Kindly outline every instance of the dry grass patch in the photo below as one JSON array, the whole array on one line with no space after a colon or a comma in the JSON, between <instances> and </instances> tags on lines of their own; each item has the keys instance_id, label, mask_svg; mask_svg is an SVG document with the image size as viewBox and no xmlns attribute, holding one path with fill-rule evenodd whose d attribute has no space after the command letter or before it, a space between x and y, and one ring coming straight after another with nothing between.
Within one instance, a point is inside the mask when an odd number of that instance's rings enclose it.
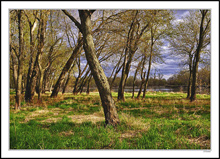
<instances>
[{"instance_id":1,"label":"dry grass patch","mask_svg":"<svg viewBox=\"0 0 220 159\"><path fill-rule=\"evenodd\" d=\"M72 115L67 117L69 118L74 122L79 123L91 121L92 123L101 122L99 121L104 121L105 119L103 116L101 117L94 114L90 115Z\"/></svg>"},{"instance_id":2,"label":"dry grass patch","mask_svg":"<svg viewBox=\"0 0 220 159\"><path fill-rule=\"evenodd\" d=\"M74 133L71 129L70 131L64 131L59 133L60 136L69 136L74 135Z\"/></svg>"},{"instance_id":3,"label":"dry grass patch","mask_svg":"<svg viewBox=\"0 0 220 159\"><path fill-rule=\"evenodd\" d=\"M75 123L80 123L87 122L91 121L92 123L101 122L99 121L104 121L105 119L102 114L102 116L98 115L100 114L95 113L91 115L71 115L67 116L70 120L71 121ZM52 123L62 120L62 118L60 117L55 117L57 118L51 117L53 118L49 118L41 121L41 122L46 123Z\"/></svg>"},{"instance_id":4,"label":"dry grass patch","mask_svg":"<svg viewBox=\"0 0 220 159\"><path fill-rule=\"evenodd\" d=\"M54 123L62 119L61 117L56 117L58 118L50 118L40 121L43 123Z\"/></svg>"},{"instance_id":5,"label":"dry grass patch","mask_svg":"<svg viewBox=\"0 0 220 159\"><path fill-rule=\"evenodd\" d=\"M124 113L121 114L121 118L120 120L125 122L127 126L134 127L137 129L144 131L147 131L150 127L150 123L148 123L144 122L142 118L135 118L134 116Z\"/></svg>"},{"instance_id":6,"label":"dry grass patch","mask_svg":"<svg viewBox=\"0 0 220 159\"><path fill-rule=\"evenodd\" d=\"M42 109L44 110L37 110L31 113L29 117L34 117L41 116L48 113L50 111L46 109Z\"/></svg>"},{"instance_id":7,"label":"dry grass patch","mask_svg":"<svg viewBox=\"0 0 220 159\"><path fill-rule=\"evenodd\" d=\"M123 133L122 132L120 137L121 139L126 138L139 137L143 136L141 134L141 131L136 131L132 130L134 131L131 130L129 131Z\"/></svg>"},{"instance_id":8,"label":"dry grass patch","mask_svg":"<svg viewBox=\"0 0 220 159\"><path fill-rule=\"evenodd\" d=\"M207 146L209 150L210 148L210 140L206 135L202 135L204 136L200 136L199 138L189 138L188 141L192 144L196 144L201 145L199 146L203 149L207 149Z\"/></svg>"}]
</instances>

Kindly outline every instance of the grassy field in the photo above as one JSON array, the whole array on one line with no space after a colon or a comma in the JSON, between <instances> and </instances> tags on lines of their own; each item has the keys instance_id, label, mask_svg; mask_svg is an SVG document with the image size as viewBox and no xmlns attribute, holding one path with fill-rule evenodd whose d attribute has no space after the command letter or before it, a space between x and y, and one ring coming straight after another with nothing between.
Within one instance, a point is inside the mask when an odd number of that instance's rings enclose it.
<instances>
[{"instance_id":1,"label":"grassy field","mask_svg":"<svg viewBox=\"0 0 220 159\"><path fill-rule=\"evenodd\" d=\"M125 93L126 102L117 102L117 93L112 94L115 100L121 124L115 128L109 126L104 128L104 115L102 106L99 98L99 94L94 92L89 95L83 94L75 96L71 94L59 95L57 99L49 98L49 94L42 95L43 100L32 104L22 103L22 107L20 111L15 112L14 107L14 94L10 92L10 149L210 149L210 95L197 95L197 101L191 102L186 99L186 94L182 93L147 92L146 98L142 100L131 99L131 93Z\"/></svg>"}]
</instances>

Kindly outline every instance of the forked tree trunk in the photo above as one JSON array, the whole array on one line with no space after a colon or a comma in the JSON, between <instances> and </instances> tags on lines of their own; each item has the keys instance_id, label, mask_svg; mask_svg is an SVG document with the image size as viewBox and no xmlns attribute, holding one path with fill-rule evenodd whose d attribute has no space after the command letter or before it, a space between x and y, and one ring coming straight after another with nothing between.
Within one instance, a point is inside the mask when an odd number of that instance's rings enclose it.
<instances>
[{"instance_id":1,"label":"forked tree trunk","mask_svg":"<svg viewBox=\"0 0 220 159\"><path fill-rule=\"evenodd\" d=\"M137 18L138 12L137 10L136 13L132 22L130 28L128 32L127 42L125 52L125 57L124 62L121 79L119 86L118 93L118 100L120 100L124 101L125 99L124 94L124 90L128 75L130 70L132 59L135 53L138 48L138 40L139 42L141 35L142 37L142 33L141 32L138 36L137 32L138 33L139 26L138 28L138 22Z\"/></svg>"},{"instance_id":2,"label":"forked tree trunk","mask_svg":"<svg viewBox=\"0 0 220 159\"><path fill-rule=\"evenodd\" d=\"M28 102L30 102L31 98L31 80L32 82L31 78L33 71L34 64L33 60L34 52L34 45L35 45L34 41L33 37L34 39L34 31L36 28L37 24L37 20L32 24L28 16L26 15L28 19L30 31L30 58L28 71L26 83L25 97L25 101Z\"/></svg>"},{"instance_id":3,"label":"forked tree trunk","mask_svg":"<svg viewBox=\"0 0 220 159\"><path fill-rule=\"evenodd\" d=\"M110 87L108 81L96 55L95 50L92 34L91 27L91 12L87 10L79 10L79 13L81 21L81 30L83 34L83 45L85 52L86 58L87 60L92 74L98 89L104 111L105 117L105 123L111 125L115 126L119 124L119 118L116 109L114 101L111 94Z\"/></svg>"},{"instance_id":4,"label":"forked tree trunk","mask_svg":"<svg viewBox=\"0 0 220 159\"><path fill-rule=\"evenodd\" d=\"M200 27L199 41L196 52L193 62L193 67L192 78L192 82L191 95L190 100L193 101L196 99L196 91L197 83L196 85L197 79L198 69L200 57L200 53L203 45L204 37L204 31L203 33L204 29L203 26L205 17L207 13L207 10L203 10L201 11L202 15Z\"/></svg>"}]
</instances>

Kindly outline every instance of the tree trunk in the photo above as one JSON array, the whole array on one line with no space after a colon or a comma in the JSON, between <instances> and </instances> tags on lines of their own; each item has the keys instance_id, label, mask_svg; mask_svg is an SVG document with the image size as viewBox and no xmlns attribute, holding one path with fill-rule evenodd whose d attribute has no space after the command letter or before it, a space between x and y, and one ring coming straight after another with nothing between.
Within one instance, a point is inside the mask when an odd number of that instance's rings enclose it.
<instances>
[{"instance_id":1,"label":"tree trunk","mask_svg":"<svg viewBox=\"0 0 220 159\"><path fill-rule=\"evenodd\" d=\"M147 75L146 80L144 84L143 97L144 99L146 95L146 92L148 84L149 78L151 67L151 59L150 57L149 64Z\"/></svg>"},{"instance_id":2,"label":"tree trunk","mask_svg":"<svg viewBox=\"0 0 220 159\"><path fill-rule=\"evenodd\" d=\"M70 72L68 72L67 78L64 84L62 94L64 94L66 90L70 77ZM70 70L71 70L71 69L70 68Z\"/></svg>"},{"instance_id":3,"label":"tree trunk","mask_svg":"<svg viewBox=\"0 0 220 159\"><path fill-rule=\"evenodd\" d=\"M80 95L83 92L83 87L86 85L87 82L91 73L89 75L87 73L82 80L81 84L78 90L77 90L77 92L80 92ZM89 71L90 72L90 71ZM88 75L88 76L87 75Z\"/></svg>"},{"instance_id":4,"label":"tree trunk","mask_svg":"<svg viewBox=\"0 0 220 159\"><path fill-rule=\"evenodd\" d=\"M137 32L137 23L138 25L137 17L138 11L136 11L136 13L132 22L130 28L128 32L127 42L125 50L125 56L123 68L122 73L121 80L119 85L118 94L118 100L120 100L124 101L125 99L124 94L124 90L127 78L130 70L132 59L137 49L137 44L141 36L135 37L135 33Z\"/></svg>"},{"instance_id":5,"label":"tree trunk","mask_svg":"<svg viewBox=\"0 0 220 159\"><path fill-rule=\"evenodd\" d=\"M63 89L62 94L64 94L66 90L70 77L70 73L69 73L65 82Z\"/></svg>"},{"instance_id":6,"label":"tree trunk","mask_svg":"<svg viewBox=\"0 0 220 159\"><path fill-rule=\"evenodd\" d=\"M63 82L64 78L66 74L70 68L75 58L78 54L80 51L80 49L82 45L82 39L81 37L78 41L78 42L73 51L71 56L66 63L56 83L52 92L51 97L57 97L60 87Z\"/></svg>"},{"instance_id":7,"label":"tree trunk","mask_svg":"<svg viewBox=\"0 0 220 159\"><path fill-rule=\"evenodd\" d=\"M136 98L139 99L140 96L142 91L142 88L144 84L145 80L145 76L146 72L145 71L143 75L143 73L145 66L146 56L145 54L140 63L141 64L142 62L141 76L141 83L140 88L138 94ZM146 53L146 48L144 52Z\"/></svg>"},{"instance_id":8,"label":"tree trunk","mask_svg":"<svg viewBox=\"0 0 220 159\"><path fill-rule=\"evenodd\" d=\"M92 77L90 74L87 84L87 91L86 92L88 96L90 93L90 84Z\"/></svg>"},{"instance_id":9,"label":"tree trunk","mask_svg":"<svg viewBox=\"0 0 220 159\"><path fill-rule=\"evenodd\" d=\"M110 85L110 89L112 89L114 82L117 76L121 69L123 65L123 63L116 71L114 76L112 80Z\"/></svg>"},{"instance_id":10,"label":"tree trunk","mask_svg":"<svg viewBox=\"0 0 220 159\"><path fill-rule=\"evenodd\" d=\"M21 94L23 95L25 91L25 82L24 78L25 78L23 74L22 79L22 90Z\"/></svg>"},{"instance_id":11,"label":"tree trunk","mask_svg":"<svg viewBox=\"0 0 220 159\"><path fill-rule=\"evenodd\" d=\"M23 52L24 48L23 43L23 32L22 15L22 10L19 10L18 13L18 22L19 38L19 48L18 65L18 72L17 70L18 74L17 79L16 96L16 101L15 108L16 110L20 109L21 103L21 97L22 81L23 69L23 65L24 57Z\"/></svg>"},{"instance_id":12,"label":"tree trunk","mask_svg":"<svg viewBox=\"0 0 220 159\"><path fill-rule=\"evenodd\" d=\"M125 100L124 95L124 90L127 79L130 69L133 56L135 52L136 51L131 51L133 52L129 52L129 54L128 61L126 57L125 58L123 67L121 80L119 85L118 94L118 100L122 100L123 101Z\"/></svg>"},{"instance_id":13,"label":"tree trunk","mask_svg":"<svg viewBox=\"0 0 220 159\"><path fill-rule=\"evenodd\" d=\"M133 87L132 94L132 98L134 98L134 96L135 88L134 90L136 78L138 71L140 67L141 62L140 61L135 72L133 82Z\"/></svg>"},{"instance_id":14,"label":"tree trunk","mask_svg":"<svg viewBox=\"0 0 220 159\"><path fill-rule=\"evenodd\" d=\"M142 91L143 86L145 82L145 76L146 72L144 72L144 74L141 80L141 83L138 94L136 98L139 99L140 96Z\"/></svg>"},{"instance_id":15,"label":"tree trunk","mask_svg":"<svg viewBox=\"0 0 220 159\"><path fill-rule=\"evenodd\" d=\"M191 95L191 91L192 81L192 57L190 57L189 60L189 75L188 84L187 95L188 100L189 99Z\"/></svg>"},{"instance_id":16,"label":"tree trunk","mask_svg":"<svg viewBox=\"0 0 220 159\"><path fill-rule=\"evenodd\" d=\"M96 55L95 50L92 34L91 27L91 11L85 10L79 10L79 13L81 21L81 28L83 35L83 45L88 63L92 74L98 89L104 111L105 117L105 121L106 125L111 125L115 126L119 124L119 120L114 101L112 97L109 84L104 72L102 68Z\"/></svg>"},{"instance_id":17,"label":"tree trunk","mask_svg":"<svg viewBox=\"0 0 220 159\"><path fill-rule=\"evenodd\" d=\"M17 76L18 67L15 59L17 58L13 52L12 53L11 44L10 47L10 51L12 62L12 66L13 64L12 68L13 74L14 88L16 89L17 85L17 78L18 74Z\"/></svg>"},{"instance_id":18,"label":"tree trunk","mask_svg":"<svg viewBox=\"0 0 220 159\"><path fill-rule=\"evenodd\" d=\"M153 36L152 27L151 29L151 45L150 52L149 63L147 75L146 80L144 84L143 97L142 98L144 99L146 95L146 92L148 84L150 73L152 61L153 51L153 44L154 46Z\"/></svg>"},{"instance_id":19,"label":"tree trunk","mask_svg":"<svg viewBox=\"0 0 220 159\"><path fill-rule=\"evenodd\" d=\"M30 54L29 67L27 76L26 85L25 96L25 100L26 102L30 102L31 96L31 76L33 72L33 68L34 64L33 62L34 50L34 44L35 46L33 38L34 36L34 29L35 31L37 21L35 21L33 25L32 25L31 21L29 21L30 33ZM27 19L29 20L29 18Z\"/></svg>"},{"instance_id":20,"label":"tree trunk","mask_svg":"<svg viewBox=\"0 0 220 159\"><path fill-rule=\"evenodd\" d=\"M39 54L37 62L39 71L38 86L37 84L38 90L38 100L42 99L41 98L42 85L44 72L44 70L46 69L42 68L41 59L43 52L45 41L46 26L47 20L47 16L48 12L41 11L40 14L40 23L39 32L40 34L38 40L38 56Z\"/></svg>"},{"instance_id":21,"label":"tree trunk","mask_svg":"<svg viewBox=\"0 0 220 159\"><path fill-rule=\"evenodd\" d=\"M197 83L196 85L197 79L198 69L200 57L200 53L203 45L204 38L203 27L205 16L207 12L206 10L202 10L201 13L202 11L202 15L200 27L199 41L195 56L193 62L194 62L193 65L192 79L192 83L191 94L190 100L193 101L196 99L196 91Z\"/></svg>"}]
</instances>

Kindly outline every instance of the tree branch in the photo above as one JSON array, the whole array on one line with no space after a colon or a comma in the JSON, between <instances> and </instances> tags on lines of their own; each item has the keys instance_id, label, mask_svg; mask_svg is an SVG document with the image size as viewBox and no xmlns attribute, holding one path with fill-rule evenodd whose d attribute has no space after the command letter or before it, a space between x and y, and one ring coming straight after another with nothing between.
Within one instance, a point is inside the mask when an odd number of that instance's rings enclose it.
<instances>
[{"instance_id":1,"label":"tree branch","mask_svg":"<svg viewBox=\"0 0 220 159\"><path fill-rule=\"evenodd\" d=\"M68 11L64 10L62 10L64 13L66 15L73 21L80 31L81 32L82 32L81 25Z\"/></svg>"}]
</instances>

